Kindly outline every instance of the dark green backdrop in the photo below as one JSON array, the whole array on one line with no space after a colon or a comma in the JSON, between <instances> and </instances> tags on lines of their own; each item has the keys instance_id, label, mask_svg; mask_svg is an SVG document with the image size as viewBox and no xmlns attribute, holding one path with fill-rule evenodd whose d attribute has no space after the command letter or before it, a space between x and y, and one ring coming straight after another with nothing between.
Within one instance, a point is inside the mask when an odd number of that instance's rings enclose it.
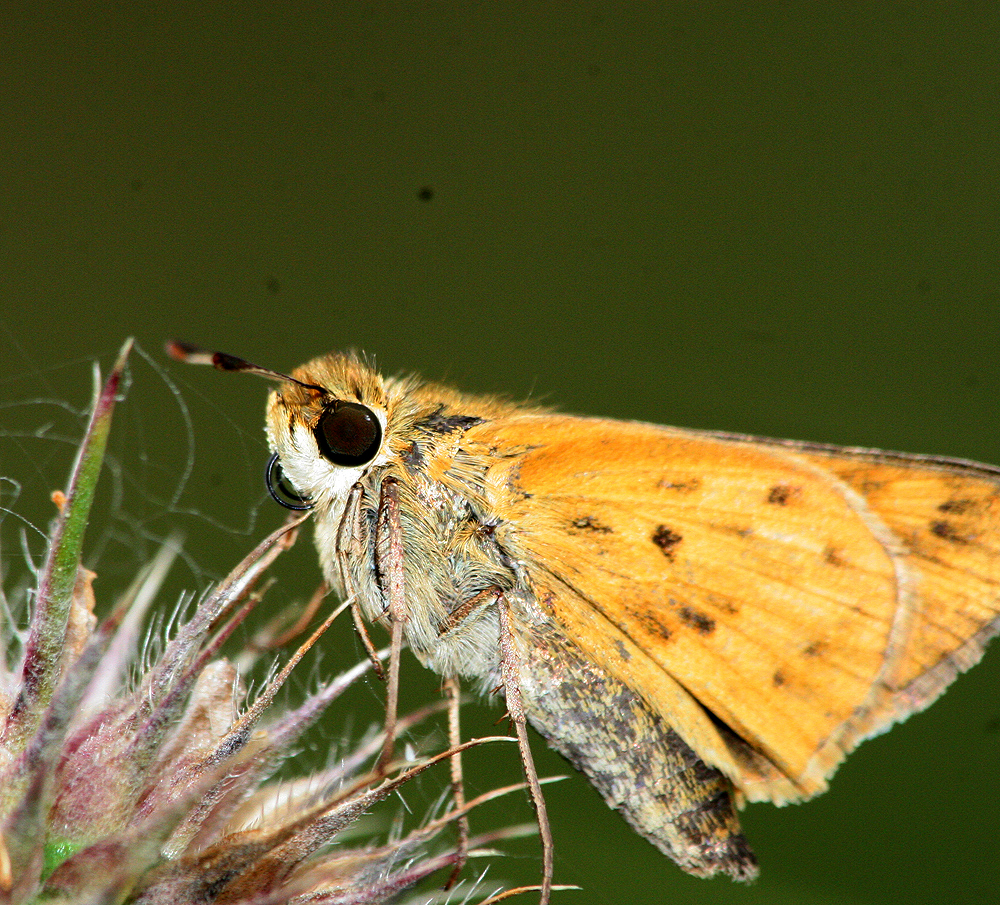
<instances>
[{"instance_id":1,"label":"dark green backdrop","mask_svg":"<svg viewBox=\"0 0 1000 905\"><path fill-rule=\"evenodd\" d=\"M267 11L214 3L145 10L75 2L4 11L0 44L0 469L22 481L18 509L44 522L47 492L61 476L76 418L41 398L85 405L92 357L107 363L124 336L134 333L159 369L164 337L190 338L284 369L337 346L362 346L388 371L411 369L473 389L540 398L570 411L1000 461L1000 261L996 236L1000 213L1000 17L994 4L717 4L269 3ZM585 888L559 897L567 903L929 903L985 901L1000 873L1000 654L995 649L934 708L854 754L824 797L798 808L751 807L744 820L764 869L755 887L693 880L628 831L578 776L550 789L559 881ZM109 526L92 541L107 590L126 578L126 564L174 526L185 530L192 559L175 578L178 587L202 587L283 516L260 497L262 383L169 365L166 379L140 357L114 442L123 467L108 472ZM285 568L275 601L309 593L318 573L305 545ZM528 839L489 874L529 882L537 875L537 845ZM480 756L477 783L518 775L513 747ZM491 732L496 708L468 707L469 732ZM356 654L348 631L324 655L331 668ZM414 700L435 694L436 682L408 667ZM5 522L3 558L17 559L17 529ZM165 380L175 381L191 415L191 432ZM564 767L538 745L539 769L550 774ZM511 804L513 820L530 819L522 799Z\"/></svg>"}]
</instances>

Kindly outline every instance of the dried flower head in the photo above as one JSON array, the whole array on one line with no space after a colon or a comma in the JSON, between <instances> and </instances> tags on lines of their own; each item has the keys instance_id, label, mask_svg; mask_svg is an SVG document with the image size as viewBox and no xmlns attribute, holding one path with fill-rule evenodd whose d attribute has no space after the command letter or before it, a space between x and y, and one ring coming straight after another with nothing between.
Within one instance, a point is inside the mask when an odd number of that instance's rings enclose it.
<instances>
[{"instance_id":1,"label":"dried flower head","mask_svg":"<svg viewBox=\"0 0 1000 905\"><path fill-rule=\"evenodd\" d=\"M364 769L381 744L373 737L319 775L279 782L270 778L292 745L334 699L369 668L368 661L324 684L296 708L275 714L275 694L322 628L251 699L220 649L256 602L255 583L293 539L299 518L270 535L195 607L149 663L141 663L143 619L175 551L169 543L136 581L130 594L101 620L96 617L92 573L80 565L80 553L129 344L97 397L66 493L53 495L60 509L31 598L31 619L23 634L13 630L9 612L4 622L0 671L0 903L60 902L73 903L376 903L393 899L423 878L455 864L460 855L451 847L429 854L434 838L458 815L454 811L396 839L342 843L343 831L376 803L449 754L442 753L385 778Z\"/></svg>"}]
</instances>

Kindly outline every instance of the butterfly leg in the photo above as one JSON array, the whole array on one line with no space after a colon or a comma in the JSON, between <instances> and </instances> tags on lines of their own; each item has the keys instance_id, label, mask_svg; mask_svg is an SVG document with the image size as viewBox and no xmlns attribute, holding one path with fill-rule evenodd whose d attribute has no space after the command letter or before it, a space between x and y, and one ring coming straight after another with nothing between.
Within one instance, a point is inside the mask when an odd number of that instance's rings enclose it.
<instances>
[{"instance_id":1,"label":"butterfly leg","mask_svg":"<svg viewBox=\"0 0 1000 905\"><path fill-rule=\"evenodd\" d=\"M376 560L383 597L391 622L391 642L388 674L385 725L385 737L382 751L376 765L376 772L386 772L394 752L398 704L399 674L404 627L408 617L405 599L405 587L403 565L404 554L400 521L398 480L388 476L382 482L376 528Z\"/></svg>"},{"instance_id":2,"label":"butterfly leg","mask_svg":"<svg viewBox=\"0 0 1000 905\"><path fill-rule=\"evenodd\" d=\"M449 677L444 680L444 691L448 705L449 746L456 749L462 742L460 727L460 683L456 677ZM445 886L447 890L454 884L465 865L467 858L469 838L469 825L468 816L463 813L458 819L457 827L458 831L457 858L455 866ZM455 810L460 811L465 807L465 796L461 753L453 755L450 760L452 789Z\"/></svg>"},{"instance_id":3,"label":"butterfly leg","mask_svg":"<svg viewBox=\"0 0 1000 905\"><path fill-rule=\"evenodd\" d=\"M341 579L347 599L351 601L352 617L376 673L387 682L387 693L383 747L375 766L376 774L385 773L394 753L397 718L399 664L402 645L403 622L397 619L393 621L388 674L384 669L377 651L367 631L356 597L356 588L349 565L351 561L361 561L363 551L360 530L358 522L363 488L359 482L352 486L337 533L337 558ZM383 590L389 601L389 613L402 611L402 600L398 599L394 602L393 594L400 598L402 591L402 549L399 534L398 499L394 483L387 480L383 486L379 512L379 530L388 533L385 546L389 553L388 560L383 567L380 556L380 571L389 577L388 585ZM395 528L395 540L391 533ZM378 549L384 548L380 542Z\"/></svg>"},{"instance_id":4,"label":"butterfly leg","mask_svg":"<svg viewBox=\"0 0 1000 905\"><path fill-rule=\"evenodd\" d=\"M363 552L358 519L363 488L360 483L355 483L349 493L338 529L336 540L336 552L338 566L346 600L351 600L351 611L356 630L363 643L374 670L381 680L385 681L386 675L376 648L369 635L357 601L356 589L349 565L350 561L360 561Z\"/></svg>"},{"instance_id":5,"label":"butterfly leg","mask_svg":"<svg viewBox=\"0 0 1000 905\"><path fill-rule=\"evenodd\" d=\"M540 899L540 905L548 905L551 893L554 867L553 858L553 842L544 799L531 753L526 726L526 718L519 681L520 664L512 633L510 614L504 597L501 593L497 598L500 634L501 676L505 693L507 709L516 731L518 746L527 781L530 798L535 809L542 849L543 870Z\"/></svg>"}]
</instances>

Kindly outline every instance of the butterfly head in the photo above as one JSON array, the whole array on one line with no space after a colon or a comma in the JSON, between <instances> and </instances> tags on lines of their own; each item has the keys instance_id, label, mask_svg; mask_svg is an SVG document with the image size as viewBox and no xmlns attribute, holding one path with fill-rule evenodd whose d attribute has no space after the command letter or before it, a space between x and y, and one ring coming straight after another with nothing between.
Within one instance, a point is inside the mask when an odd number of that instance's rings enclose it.
<instances>
[{"instance_id":1,"label":"butterfly head","mask_svg":"<svg viewBox=\"0 0 1000 905\"><path fill-rule=\"evenodd\" d=\"M355 353L331 353L313 360L286 375L228 354L174 341L167 344L168 354L186 363L209 364L220 370L253 373L280 383L268 399L266 427L272 458L268 467L268 487L275 499L290 509L314 509L320 521L338 519L352 485L373 467L388 462L389 411L391 403L382 377Z\"/></svg>"},{"instance_id":2,"label":"butterfly head","mask_svg":"<svg viewBox=\"0 0 1000 905\"><path fill-rule=\"evenodd\" d=\"M388 400L385 385L380 375L353 353L330 353L297 368L268 398L266 424L269 445L292 489L321 516L342 507L350 489L370 468L387 462Z\"/></svg>"}]
</instances>

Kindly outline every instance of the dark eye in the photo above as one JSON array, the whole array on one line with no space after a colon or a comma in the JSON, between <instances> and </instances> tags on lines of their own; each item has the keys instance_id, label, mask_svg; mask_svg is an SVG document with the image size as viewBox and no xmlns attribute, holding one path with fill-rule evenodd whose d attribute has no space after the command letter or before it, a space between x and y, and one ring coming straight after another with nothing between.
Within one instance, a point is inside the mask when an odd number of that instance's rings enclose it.
<instances>
[{"instance_id":1,"label":"dark eye","mask_svg":"<svg viewBox=\"0 0 1000 905\"><path fill-rule=\"evenodd\" d=\"M274 453L269 459L266 470L266 485L269 493L275 501L287 509L301 511L310 509L314 506L311 501L297 492L286 480L282 471L278 454Z\"/></svg>"},{"instance_id":2,"label":"dark eye","mask_svg":"<svg viewBox=\"0 0 1000 905\"><path fill-rule=\"evenodd\" d=\"M362 465L372 460L379 451L382 437L381 425L373 412L362 404L347 402L336 402L323 412L315 429L315 434L320 451L331 463L344 466Z\"/></svg>"}]
</instances>

